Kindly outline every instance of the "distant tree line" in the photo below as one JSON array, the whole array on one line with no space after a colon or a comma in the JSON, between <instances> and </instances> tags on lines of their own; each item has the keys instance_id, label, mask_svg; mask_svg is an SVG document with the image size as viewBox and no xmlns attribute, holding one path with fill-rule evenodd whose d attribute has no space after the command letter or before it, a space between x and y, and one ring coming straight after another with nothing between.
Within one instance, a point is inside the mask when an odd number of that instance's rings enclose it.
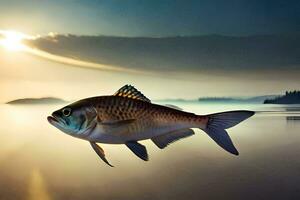
<instances>
[{"instance_id":1,"label":"distant tree line","mask_svg":"<svg viewBox=\"0 0 300 200\"><path fill-rule=\"evenodd\" d=\"M266 99L264 102L264 104L300 104L300 91L295 90L293 91L287 91L286 90L285 95L276 97L272 99Z\"/></svg>"},{"instance_id":2,"label":"distant tree line","mask_svg":"<svg viewBox=\"0 0 300 200\"><path fill-rule=\"evenodd\" d=\"M237 99L226 97L201 97L203 98L198 98L198 101L233 101Z\"/></svg>"}]
</instances>

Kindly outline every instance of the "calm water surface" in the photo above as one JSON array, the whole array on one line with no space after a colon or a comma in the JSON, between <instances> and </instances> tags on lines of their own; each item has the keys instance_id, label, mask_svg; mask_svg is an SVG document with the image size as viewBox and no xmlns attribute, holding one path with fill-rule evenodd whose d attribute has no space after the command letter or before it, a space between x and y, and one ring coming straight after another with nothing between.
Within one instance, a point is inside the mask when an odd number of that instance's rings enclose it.
<instances>
[{"instance_id":1,"label":"calm water surface","mask_svg":"<svg viewBox=\"0 0 300 200\"><path fill-rule=\"evenodd\" d=\"M0 141L0 199L12 200L21 199L59 199L63 200L70 199L120 199L124 200L159 199L246 199L300 199L300 105L287 106L248 104L207 104L179 102L175 105L199 114L203 114L238 109L247 109L259 111L255 116L228 131L241 155L236 157L226 152L216 145L204 132L197 130L195 136L179 141L162 150L158 149L151 141L142 141L147 147L150 158L150 162L144 162L136 157L123 145L108 145L102 144L108 158L115 167L111 168L104 164L93 151L88 142L71 137L62 133L47 123L46 116L54 110L61 107L60 105L42 106L24 106L0 105Z\"/></svg>"}]
</instances>

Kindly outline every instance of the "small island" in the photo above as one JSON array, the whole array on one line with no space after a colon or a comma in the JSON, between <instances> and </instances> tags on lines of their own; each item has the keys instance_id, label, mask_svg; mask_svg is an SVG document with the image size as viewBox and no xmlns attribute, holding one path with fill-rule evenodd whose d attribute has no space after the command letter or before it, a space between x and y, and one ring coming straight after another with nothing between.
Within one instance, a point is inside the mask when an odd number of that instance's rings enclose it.
<instances>
[{"instance_id":1,"label":"small island","mask_svg":"<svg viewBox=\"0 0 300 200\"><path fill-rule=\"evenodd\" d=\"M57 104L66 103L66 101L65 100L53 97L45 97L41 98L26 98L13 100L6 103L6 104L21 105L25 105L23 104L29 105L33 105L40 104L38 105L45 104Z\"/></svg>"},{"instance_id":2,"label":"small island","mask_svg":"<svg viewBox=\"0 0 300 200\"><path fill-rule=\"evenodd\" d=\"M296 90L294 91L286 91L285 95L276 97L271 99L266 99L264 102L264 104L300 104L300 91L296 91Z\"/></svg>"}]
</instances>

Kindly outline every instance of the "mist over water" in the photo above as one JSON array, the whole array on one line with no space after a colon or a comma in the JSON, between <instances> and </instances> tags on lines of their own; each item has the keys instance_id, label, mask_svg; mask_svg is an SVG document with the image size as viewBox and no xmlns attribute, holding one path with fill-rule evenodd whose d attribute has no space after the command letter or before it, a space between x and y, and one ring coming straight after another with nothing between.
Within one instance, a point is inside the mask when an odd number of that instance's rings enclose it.
<instances>
[{"instance_id":1,"label":"mist over water","mask_svg":"<svg viewBox=\"0 0 300 200\"><path fill-rule=\"evenodd\" d=\"M150 158L150 162L145 162L139 159L124 145L101 145L105 151L108 158L115 167L111 168L103 164L87 142L64 134L47 123L46 116L62 105L29 105L25 106L17 105L0 105L0 117L2 124L0 128L0 181L0 199L93 199L175 199L296 199L300 199L300 158L300 105L288 106L249 104L206 104L195 102L157 102L161 104L174 104L187 110L199 114L204 114L229 110L244 109L259 111L256 115L228 131L235 145L241 154L236 157L226 152L218 146L202 131L196 129L196 135L172 144L163 150L158 149L151 141L141 141L146 145Z\"/></svg>"}]
</instances>

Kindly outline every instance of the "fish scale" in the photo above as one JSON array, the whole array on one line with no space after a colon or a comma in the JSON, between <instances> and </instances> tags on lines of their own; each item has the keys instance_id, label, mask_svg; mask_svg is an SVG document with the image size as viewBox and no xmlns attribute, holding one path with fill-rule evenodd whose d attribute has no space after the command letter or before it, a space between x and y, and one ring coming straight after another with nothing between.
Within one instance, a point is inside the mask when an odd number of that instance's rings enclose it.
<instances>
[{"instance_id":1,"label":"fish scale","mask_svg":"<svg viewBox=\"0 0 300 200\"><path fill-rule=\"evenodd\" d=\"M172 108L162 106L139 100L120 96L104 96L100 97L96 97L89 99L94 107L98 108L97 112L99 120L105 122L109 122L123 120L136 119L136 122L131 124L125 129L120 130L120 133L115 133L119 138L123 135L130 136L140 136L135 139L140 140L156 136L161 131L167 132L175 130L179 128L198 127L205 127L205 123L209 120L206 116L201 117L191 113L179 111ZM154 129L157 132L153 132Z\"/></svg>"}]
</instances>

